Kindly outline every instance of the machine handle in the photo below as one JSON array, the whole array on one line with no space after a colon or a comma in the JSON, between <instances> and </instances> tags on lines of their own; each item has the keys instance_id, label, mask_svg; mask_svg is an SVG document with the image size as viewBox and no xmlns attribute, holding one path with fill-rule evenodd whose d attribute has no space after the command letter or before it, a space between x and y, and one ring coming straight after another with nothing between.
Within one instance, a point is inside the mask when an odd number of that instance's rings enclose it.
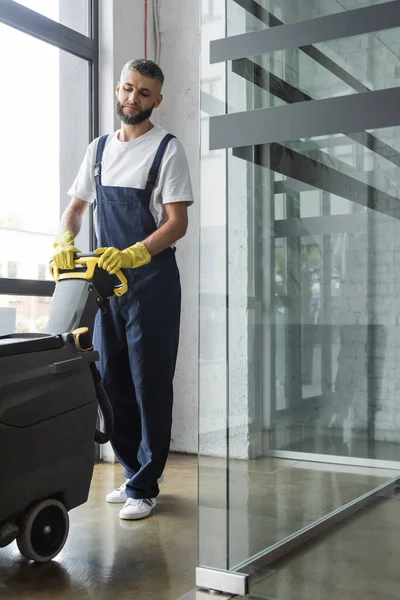
<instances>
[{"instance_id":1,"label":"machine handle","mask_svg":"<svg viewBox=\"0 0 400 600\"><path fill-rule=\"evenodd\" d=\"M55 282L67 279L84 279L89 280L93 279L96 267L97 267L100 256L92 252L93 253L76 253L74 256L74 260L75 268L72 270L60 270L55 264L54 260L51 261L49 266L50 272ZM115 295L120 296L124 295L128 290L127 279L120 269L115 275L121 283L113 289ZM79 267L86 267L86 270Z\"/></svg>"},{"instance_id":2,"label":"machine handle","mask_svg":"<svg viewBox=\"0 0 400 600\"><path fill-rule=\"evenodd\" d=\"M101 256L93 252L89 252L87 253L75 253L74 256L74 260L88 257L89 258L98 258Z\"/></svg>"}]
</instances>

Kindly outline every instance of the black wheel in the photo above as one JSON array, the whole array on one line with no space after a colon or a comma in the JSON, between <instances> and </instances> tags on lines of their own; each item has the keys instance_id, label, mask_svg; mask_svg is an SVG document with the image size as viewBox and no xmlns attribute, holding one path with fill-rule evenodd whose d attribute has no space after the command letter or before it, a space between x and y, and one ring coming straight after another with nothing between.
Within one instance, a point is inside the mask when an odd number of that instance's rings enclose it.
<instances>
[{"instance_id":1,"label":"black wheel","mask_svg":"<svg viewBox=\"0 0 400 600\"><path fill-rule=\"evenodd\" d=\"M24 557L35 562L44 563L52 560L63 548L67 539L69 528L69 518L68 513L64 505L60 501L50 499L41 502L31 508L24 514L20 527L21 533L17 539L17 543L19 550Z\"/></svg>"}]
</instances>

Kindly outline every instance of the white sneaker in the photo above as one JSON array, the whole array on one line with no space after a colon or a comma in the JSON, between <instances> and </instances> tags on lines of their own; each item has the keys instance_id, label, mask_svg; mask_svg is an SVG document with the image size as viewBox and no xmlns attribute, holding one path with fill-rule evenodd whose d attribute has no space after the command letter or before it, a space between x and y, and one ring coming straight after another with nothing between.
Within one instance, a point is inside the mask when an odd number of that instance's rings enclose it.
<instances>
[{"instance_id":1,"label":"white sneaker","mask_svg":"<svg viewBox=\"0 0 400 600\"><path fill-rule=\"evenodd\" d=\"M128 498L124 506L119 513L120 519L127 520L137 520L142 519L149 516L156 505L156 499L140 499Z\"/></svg>"},{"instance_id":2,"label":"white sneaker","mask_svg":"<svg viewBox=\"0 0 400 600\"><path fill-rule=\"evenodd\" d=\"M125 480L127 481L118 488L114 490L106 496L106 501L109 503L124 503L128 500L126 493L126 483L130 480ZM158 481L159 486L164 481L164 477L162 474Z\"/></svg>"},{"instance_id":3,"label":"white sneaker","mask_svg":"<svg viewBox=\"0 0 400 600\"><path fill-rule=\"evenodd\" d=\"M127 501L126 490L126 484L128 480L118 488L115 489L110 493L106 496L106 501L109 503L124 503Z\"/></svg>"}]
</instances>

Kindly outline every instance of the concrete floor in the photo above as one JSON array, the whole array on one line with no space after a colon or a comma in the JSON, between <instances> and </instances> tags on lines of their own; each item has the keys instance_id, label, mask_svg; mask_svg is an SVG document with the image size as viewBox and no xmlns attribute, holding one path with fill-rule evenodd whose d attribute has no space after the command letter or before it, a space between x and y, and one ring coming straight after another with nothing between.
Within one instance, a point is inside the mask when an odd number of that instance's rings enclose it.
<instances>
[{"instance_id":1,"label":"concrete floor","mask_svg":"<svg viewBox=\"0 0 400 600\"><path fill-rule=\"evenodd\" d=\"M118 517L119 505L108 505L104 499L106 492L124 482L121 468L117 465L103 464L96 465L89 502L70 512L71 528L67 544L55 561L46 565L29 563L21 557L15 543L0 551L0 598L7 600L129 600L175 600L194 586L195 568L197 561L197 458L176 455L172 455L169 460L158 505L150 518L136 522L121 521Z\"/></svg>"},{"instance_id":2,"label":"concrete floor","mask_svg":"<svg viewBox=\"0 0 400 600\"><path fill-rule=\"evenodd\" d=\"M400 476L400 471L345 466L272 458L243 461L231 460L227 466L224 461L203 456L200 460L199 489L200 564L220 569L231 569L324 516L393 478ZM226 513L228 489L228 515Z\"/></svg>"},{"instance_id":3,"label":"concrete floor","mask_svg":"<svg viewBox=\"0 0 400 600\"><path fill-rule=\"evenodd\" d=\"M171 454L157 506L151 518L136 522L121 521L118 517L119 505L108 505L104 498L107 492L123 482L120 465L96 464L89 502L71 512L71 531L63 552L51 564L39 565L29 563L21 557L15 543L0 552L0 598L7 600L89 600L176 600L194 588L198 551L197 514L200 522L200 564L216 568L231 567L317 518L398 474L394 472L272 459L249 461L231 461L228 480L225 460L200 458L200 509L198 513L197 476L197 457ZM349 589L354 568L354 580L370 578L376 553L371 539L382 531L385 537L377 547L382 560L388 547L392 553L400 549L397 530L393 525L400 519L400 501L393 500L391 513L371 518L366 513L360 536L354 529L347 543L343 537L312 557L308 546L302 556L260 583L253 593L282 600L359 600L356 595L322 595L339 580ZM364 595L362 600L399 599L399 592L396 596ZM229 511L226 510L226 492L229 488ZM354 521L340 535L346 536ZM393 554L387 564L394 568L393 558ZM229 527L229 547L226 539Z\"/></svg>"},{"instance_id":4,"label":"concrete floor","mask_svg":"<svg viewBox=\"0 0 400 600\"><path fill-rule=\"evenodd\" d=\"M308 545L290 559L276 565L270 575L251 588L251 598L257 599L284 600L398 600L400 596L400 572L399 568L400 546L399 526L400 518L400 498L389 500L382 500Z\"/></svg>"}]
</instances>

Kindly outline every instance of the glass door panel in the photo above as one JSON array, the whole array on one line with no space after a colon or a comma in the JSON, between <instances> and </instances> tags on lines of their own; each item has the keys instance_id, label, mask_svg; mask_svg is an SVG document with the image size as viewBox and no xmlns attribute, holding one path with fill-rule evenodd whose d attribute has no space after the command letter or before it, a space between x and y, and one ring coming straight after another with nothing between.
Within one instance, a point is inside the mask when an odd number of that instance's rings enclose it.
<instances>
[{"instance_id":1,"label":"glass door panel","mask_svg":"<svg viewBox=\"0 0 400 600\"><path fill-rule=\"evenodd\" d=\"M203 203L201 216L200 433L200 564L204 567L254 575L261 564L269 564L323 525L338 521L392 485L400 475L400 386L399 379L400 335L397 301L400 285L400 129L394 121L373 130L374 115L366 109L370 94L397 92L399 86L397 21L376 32L367 12L380 3L387 13L390 3L358 2L359 18L370 22L368 33L355 33L347 38L267 52L221 63L202 64L202 118L216 149L202 148ZM203 23L203 42L245 33L229 41L231 51L246 38L251 48L255 31L304 21L304 30L314 31L320 25L306 20L323 16L334 21L339 13L345 22L354 2L303 2L230 0L213 13L219 17ZM272 115L287 117L288 140L278 142L271 138L260 144L258 128ZM351 96L360 114L369 114L363 131L346 123L337 104ZM289 135L297 127L295 106L301 103L307 135ZM316 133L315 116L327 100L331 101L329 116ZM240 132L233 148L223 138L231 135L224 123ZM246 144L239 136L250 134L258 140L256 145Z\"/></svg>"}]
</instances>

